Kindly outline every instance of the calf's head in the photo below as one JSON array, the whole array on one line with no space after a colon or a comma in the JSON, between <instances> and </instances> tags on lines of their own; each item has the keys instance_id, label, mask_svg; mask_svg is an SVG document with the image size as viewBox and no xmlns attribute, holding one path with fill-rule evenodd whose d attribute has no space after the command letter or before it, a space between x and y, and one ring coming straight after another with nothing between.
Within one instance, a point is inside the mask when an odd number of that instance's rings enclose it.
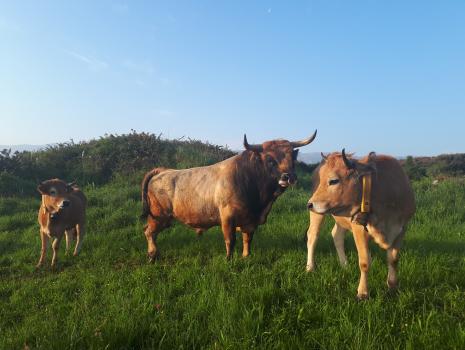
<instances>
[{"instance_id":1,"label":"calf's head","mask_svg":"<svg viewBox=\"0 0 465 350\"><path fill-rule=\"evenodd\" d=\"M295 183L297 179L295 172L295 162L297 158L298 151L296 148L310 144L316 138L317 131L315 131L313 135L305 140L292 142L285 140L276 140L264 142L263 144L249 144L245 134L244 137L244 146L246 150L253 151L259 156L266 171L272 178L276 180L281 187L285 188Z\"/></svg>"},{"instance_id":2,"label":"calf's head","mask_svg":"<svg viewBox=\"0 0 465 350\"><path fill-rule=\"evenodd\" d=\"M73 187L76 183L67 183L59 179L53 179L42 182L38 185L37 190L41 193L43 202L48 211L52 213L56 213L64 208L69 207L71 203L69 199L69 193L73 191Z\"/></svg>"},{"instance_id":3,"label":"calf's head","mask_svg":"<svg viewBox=\"0 0 465 350\"><path fill-rule=\"evenodd\" d=\"M362 192L362 187L360 177L376 170L374 162L375 155L373 152L367 157L361 161L357 161L350 156L348 157L343 149L341 153L333 153L327 156L322 154L323 158L321 163L314 173L313 178L313 194L308 202L307 207L314 212L321 214L352 215L352 209L360 204Z\"/></svg>"}]
</instances>

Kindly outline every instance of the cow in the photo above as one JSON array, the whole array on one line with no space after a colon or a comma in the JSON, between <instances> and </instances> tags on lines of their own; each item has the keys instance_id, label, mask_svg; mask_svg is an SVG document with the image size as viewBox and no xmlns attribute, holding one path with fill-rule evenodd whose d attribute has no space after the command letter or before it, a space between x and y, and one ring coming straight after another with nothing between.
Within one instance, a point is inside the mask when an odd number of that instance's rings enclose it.
<instances>
[{"instance_id":1,"label":"cow","mask_svg":"<svg viewBox=\"0 0 465 350\"><path fill-rule=\"evenodd\" d=\"M394 290L398 286L397 268L399 257L399 251L407 228L407 224L415 212L415 202L413 190L406 174L397 160L389 156L372 153L360 160L356 160L343 149L341 153L333 153L325 157L314 173L313 181L314 191L307 205L310 212L310 223L307 233L307 246L308 252L306 269L311 272L314 268L314 249L325 215L331 215L335 221L332 233L340 263L346 266L347 260L344 250L344 233L348 230L352 231L354 237L359 259L359 266L361 275L357 292L357 297L360 301L369 297L367 276L371 261L368 244L371 237L379 246L387 251L388 272L387 283L390 290ZM363 185L369 181L371 185Z\"/></svg>"},{"instance_id":2,"label":"cow","mask_svg":"<svg viewBox=\"0 0 465 350\"><path fill-rule=\"evenodd\" d=\"M156 168L146 174L142 183L142 198L143 210L142 217L148 220L143 232L147 240L149 261L153 261L159 253L156 241L159 232L170 225L174 218L175 219L194 229L199 236L204 230L214 226L221 226L225 243L227 260L232 257L236 239L235 230L241 230L243 240L243 257L249 256L253 235L257 227L265 222L274 202L288 187L297 181L294 165L299 151L295 149L310 144L316 137L316 130L313 135L307 139L295 142L280 139L257 144L249 144L245 134L243 143L245 148L243 152L213 165L180 170Z\"/></svg>"},{"instance_id":3,"label":"cow","mask_svg":"<svg viewBox=\"0 0 465 350\"><path fill-rule=\"evenodd\" d=\"M85 232L87 199L81 190L77 187L75 183L67 183L59 179L52 179L42 182L37 189L42 194L42 199L38 215L38 220L40 227L40 233L42 245L40 258L37 267L40 267L44 263L48 244L49 237L53 239L52 247L53 251L51 266L55 266L57 261L57 254L60 242L64 233L66 238L66 254L68 254L71 240L75 237L76 243L73 255L77 256L81 249L83 239Z\"/></svg>"}]
</instances>

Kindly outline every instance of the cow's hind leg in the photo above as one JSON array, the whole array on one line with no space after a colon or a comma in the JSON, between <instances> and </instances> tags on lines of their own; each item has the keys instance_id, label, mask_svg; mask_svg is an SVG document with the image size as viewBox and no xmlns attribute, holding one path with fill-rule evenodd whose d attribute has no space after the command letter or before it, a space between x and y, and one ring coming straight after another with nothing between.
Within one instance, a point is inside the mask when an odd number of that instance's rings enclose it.
<instances>
[{"instance_id":1,"label":"cow's hind leg","mask_svg":"<svg viewBox=\"0 0 465 350\"><path fill-rule=\"evenodd\" d=\"M342 227L336 223L333 228L331 233L332 235L334 244L337 251L338 256L341 266L346 267L348 263L345 251L344 241L345 235L346 230Z\"/></svg>"},{"instance_id":2,"label":"cow's hind leg","mask_svg":"<svg viewBox=\"0 0 465 350\"><path fill-rule=\"evenodd\" d=\"M148 216L146 225L144 229L144 233L147 240L148 248L148 252L149 262L154 262L159 255L158 247L157 246L156 241L158 234L165 226L159 221L155 219L151 216Z\"/></svg>"},{"instance_id":3,"label":"cow's hind leg","mask_svg":"<svg viewBox=\"0 0 465 350\"><path fill-rule=\"evenodd\" d=\"M315 266L314 259L314 253L316 244L319 234L320 229L324 221L325 216L320 214L315 213L310 210L310 224L307 233L307 259L306 270L310 272L314 270Z\"/></svg>"},{"instance_id":4,"label":"cow's hind leg","mask_svg":"<svg viewBox=\"0 0 465 350\"><path fill-rule=\"evenodd\" d=\"M76 256L78 255L81 249L83 240L85 233L85 225L83 222L82 224L78 224L75 229L76 231L76 243L73 255Z\"/></svg>"},{"instance_id":5,"label":"cow's hind leg","mask_svg":"<svg viewBox=\"0 0 465 350\"><path fill-rule=\"evenodd\" d=\"M65 255L68 255L71 243L72 242L74 237L75 237L76 233L75 229L74 228L65 231L65 240L66 246Z\"/></svg>"},{"instance_id":6,"label":"cow's hind leg","mask_svg":"<svg viewBox=\"0 0 465 350\"><path fill-rule=\"evenodd\" d=\"M405 228L403 228L401 232L395 240L390 248L388 248L387 253L388 270L387 283L389 289L394 290L398 287L398 281L397 270L399 259L399 254L405 232Z\"/></svg>"}]
</instances>

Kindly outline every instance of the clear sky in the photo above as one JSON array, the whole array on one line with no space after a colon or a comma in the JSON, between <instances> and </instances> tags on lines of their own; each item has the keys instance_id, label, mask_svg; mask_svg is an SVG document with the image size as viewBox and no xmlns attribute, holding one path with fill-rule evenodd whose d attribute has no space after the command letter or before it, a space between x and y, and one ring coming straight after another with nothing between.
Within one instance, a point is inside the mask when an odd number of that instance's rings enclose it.
<instances>
[{"instance_id":1,"label":"clear sky","mask_svg":"<svg viewBox=\"0 0 465 350\"><path fill-rule=\"evenodd\" d=\"M372 150L397 155L429 155L465 151L465 1L359 1L337 0L287 1L218 0L203 1L0 1L0 144L42 144L71 140L85 140L109 133L126 133L132 129L162 134L170 138L186 136L239 149L245 132L252 143L275 138L302 139L318 129L318 138L304 152L339 150L343 147L360 155Z\"/></svg>"}]
</instances>

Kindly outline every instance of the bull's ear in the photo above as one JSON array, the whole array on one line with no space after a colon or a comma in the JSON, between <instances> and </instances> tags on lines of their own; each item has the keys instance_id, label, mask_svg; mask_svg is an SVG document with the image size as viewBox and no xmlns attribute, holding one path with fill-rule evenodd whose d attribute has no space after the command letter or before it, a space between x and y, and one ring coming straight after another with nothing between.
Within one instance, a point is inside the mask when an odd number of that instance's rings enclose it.
<instances>
[{"instance_id":1,"label":"bull's ear","mask_svg":"<svg viewBox=\"0 0 465 350\"><path fill-rule=\"evenodd\" d=\"M297 158L299 151L300 150L297 149L293 150L292 157L294 161L298 159Z\"/></svg>"}]
</instances>

